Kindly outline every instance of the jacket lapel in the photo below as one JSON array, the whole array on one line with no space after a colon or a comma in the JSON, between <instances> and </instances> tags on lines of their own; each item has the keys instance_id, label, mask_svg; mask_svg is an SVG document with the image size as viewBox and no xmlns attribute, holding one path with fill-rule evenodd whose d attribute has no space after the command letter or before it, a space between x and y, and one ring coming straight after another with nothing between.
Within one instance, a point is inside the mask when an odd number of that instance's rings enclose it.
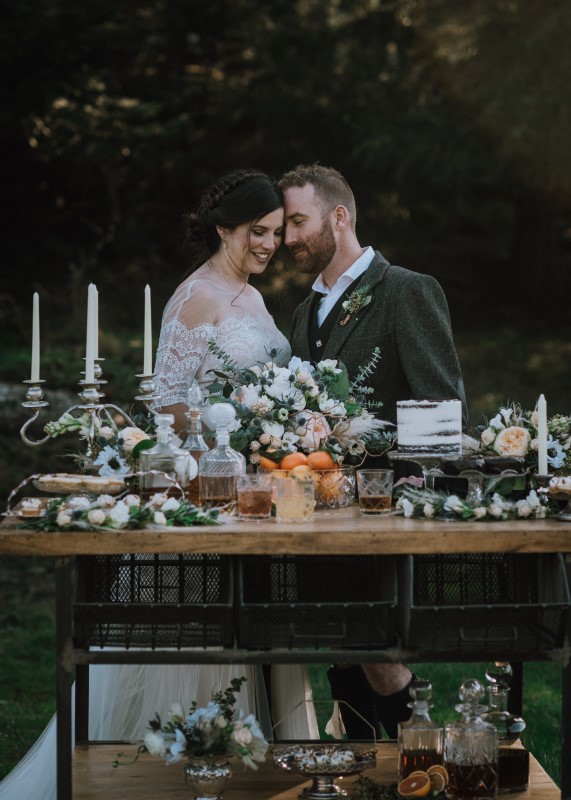
<instances>
[{"instance_id":1,"label":"jacket lapel","mask_svg":"<svg viewBox=\"0 0 571 800\"><path fill-rule=\"evenodd\" d=\"M368 286L368 293L372 295L372 300L369 304L353 314L345 325L340 325L346 314L342 308L337 316L330 336L324 349L323 358L335 358L346 342L353 333L356 327L363 324L374 303L375 294L381 291L381 284L390 263L377 251L373 260L368 268L363 274L359 283L357 289Z\"/></svg>"},{"instance_id":2,"label":"jacket lapel","mask_svg":"<svg viewBox=\"0 0 571 800\"><path fill-rule=\"evenodd\" d=\"M300 313L298 325L299 329L302 333L300 336L296 336L296 351L294 354L305 360L311 360L310 337L310 327L312 316L313 316L316 304L319 300L320 296L318 292L314 292L305 300L300 309Z\"/></svg>"}]
</instances>

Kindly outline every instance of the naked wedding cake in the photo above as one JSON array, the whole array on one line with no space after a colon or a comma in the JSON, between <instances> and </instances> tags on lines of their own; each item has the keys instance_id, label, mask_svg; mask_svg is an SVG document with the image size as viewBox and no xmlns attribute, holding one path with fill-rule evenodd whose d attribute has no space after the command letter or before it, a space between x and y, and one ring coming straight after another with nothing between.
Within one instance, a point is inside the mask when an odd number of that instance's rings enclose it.
<instances>
[{"instance_id":1,"label":"naked wedding cake","mask_svg":"<svg viewBox=\"0 0 571 800\"><path fill-rule=\"evenodd\" d=\"M423 400L404 400L397 402L397 436L399 453L415 455L437 455L462 454L462 406L460 400L435 401Z\"/></svg>"}]
</instances>

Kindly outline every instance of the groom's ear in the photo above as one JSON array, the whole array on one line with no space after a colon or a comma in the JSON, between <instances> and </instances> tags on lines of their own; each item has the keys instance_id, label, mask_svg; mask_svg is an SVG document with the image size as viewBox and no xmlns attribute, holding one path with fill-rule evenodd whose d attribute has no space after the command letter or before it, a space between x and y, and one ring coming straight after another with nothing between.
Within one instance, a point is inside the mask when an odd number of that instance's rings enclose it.
<instances>
[{"instance_id":1,"label":"groom's ear","mask_svg":"<svg viewBox=\"0 0 571 800\"><path fill-rule=\"evenodd\" d=\"M346 207L342 205L339 205L335 207L333 214L334 214L334 227L340 230L344 228L350 227L350 216L348 211Z\"/></svg>"}]
</instances>

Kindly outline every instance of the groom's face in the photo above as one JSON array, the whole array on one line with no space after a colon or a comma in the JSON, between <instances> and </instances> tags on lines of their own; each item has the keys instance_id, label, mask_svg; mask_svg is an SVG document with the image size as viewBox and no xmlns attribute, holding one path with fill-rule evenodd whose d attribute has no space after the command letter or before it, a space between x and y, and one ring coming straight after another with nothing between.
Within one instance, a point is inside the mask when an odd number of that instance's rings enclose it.
<instances>
[{"instance_id":1,"label":"groom's face","mask_svg":"<svg viewBox=\"0 0 571 800\"><path fill-rule=\"evenodd\" d=\"M331 221L329 214L324 213L321 204L316 196L314 187L309 183L302 187L289 187L284 190L285 222L285 233L284 242L289 249L299 271L305 273L316 274L324 270L331 263L336 251L336 242Z\"/></svg>"}]
</instances>

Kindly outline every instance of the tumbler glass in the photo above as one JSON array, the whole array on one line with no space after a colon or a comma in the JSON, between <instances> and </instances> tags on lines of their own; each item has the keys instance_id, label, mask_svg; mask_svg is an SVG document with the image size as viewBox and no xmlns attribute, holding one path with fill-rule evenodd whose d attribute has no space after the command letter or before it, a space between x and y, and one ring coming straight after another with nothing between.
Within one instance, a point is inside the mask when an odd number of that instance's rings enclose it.
<instances>
[{"instance_id":1,"label":"tumbler glass","mask_svg":"<svg viewBox=\"0 0 571 800\"><path fill-rule=\"evenodd\" d=\"M394 475L394 471L386 469L374 469L370 470L357 470L357 482L360 513L364 515L380 515L387 514L391 511L392 497L392 491Z\"/></svg>"}]
</instances>

